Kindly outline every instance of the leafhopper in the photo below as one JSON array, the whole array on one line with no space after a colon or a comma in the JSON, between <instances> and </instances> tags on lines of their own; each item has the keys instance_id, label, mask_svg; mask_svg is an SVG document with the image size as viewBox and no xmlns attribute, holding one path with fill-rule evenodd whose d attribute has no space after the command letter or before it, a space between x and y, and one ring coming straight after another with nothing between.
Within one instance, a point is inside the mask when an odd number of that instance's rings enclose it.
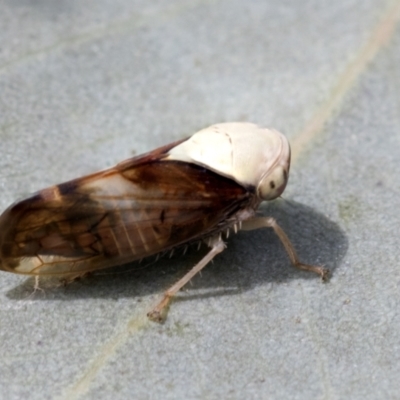
<instances>
[{"instance_id":1,"label":"leafhopper","mask_svg":"<svg viewBox=\"0 0 400 400\"><path fill-rule=\"evenodd\" d=\"M295 250L285 233L272 217L256 216L256 211L262 201L272 200L280 196L287 184L290 164L290 146L285 136L275 130L262 128L254 124L237 122L212 125L188 138L164 146L142 155L121 162L114 167L42 190L10 206L0 217L0 269L11 272L39 276L56 276L71 280L93 271L124 264L201 240L209 246L209 251L194 267L166 292L161 300L148 314L149 318L156 321L162 320L171 298L194 276L226 247L224 240L231 231L272 228L282 243L293 265L298 268L316 273L324 280L329 272L324 267L305 264L299 261Z\"/></svg>"}]
</instances>

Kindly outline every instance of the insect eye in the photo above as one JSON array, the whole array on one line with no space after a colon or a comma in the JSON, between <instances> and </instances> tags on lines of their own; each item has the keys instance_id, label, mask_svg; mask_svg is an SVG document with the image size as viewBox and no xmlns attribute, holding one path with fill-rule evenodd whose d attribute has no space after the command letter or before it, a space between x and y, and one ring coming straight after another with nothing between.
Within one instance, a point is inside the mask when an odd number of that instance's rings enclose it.
<instances>
[{"instance_id":1,"label":"insect eye","mask_svg":"<svg viewBox=\"0 0 400 400\"><path fill-rule=\"evenodd\" d=\"M277 197L282 193L285 188L287 181L287 171L281 166L277 166L271 173L263 177L257 189L258 195L261 199L266 200L271 200Z\"/></svg>"}]
</instances>

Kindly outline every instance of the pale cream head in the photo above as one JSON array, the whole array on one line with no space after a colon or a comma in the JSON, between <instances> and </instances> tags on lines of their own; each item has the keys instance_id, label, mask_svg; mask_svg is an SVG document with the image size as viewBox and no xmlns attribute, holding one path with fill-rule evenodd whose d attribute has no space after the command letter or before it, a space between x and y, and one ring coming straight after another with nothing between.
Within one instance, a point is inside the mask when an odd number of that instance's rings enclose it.
<instances>
[{"instance_id":1,"label":"pale cream head","mask_svg":"<svg viewBox=\"0 0 400 400\"><path fill-rule=\"evenodd\" d=\"M179 160L203 166L221 175L234 180L244 186L256 187L257 195L263 200L270 200L279 196L285 188L288 178L290 163L290 147L287 138L276 130L261 128L254 124L248 123L234 122L213 125L196 133L184 142L170 150L166 160Z\"/></svg>"}]
</instances>

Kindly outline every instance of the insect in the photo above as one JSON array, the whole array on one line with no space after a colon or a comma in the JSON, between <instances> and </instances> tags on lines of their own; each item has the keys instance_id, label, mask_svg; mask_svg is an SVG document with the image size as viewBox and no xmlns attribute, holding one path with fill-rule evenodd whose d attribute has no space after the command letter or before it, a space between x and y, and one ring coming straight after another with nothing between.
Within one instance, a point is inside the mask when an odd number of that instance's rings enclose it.
<instances>
[{"instance_id":1,"label":"insect","mask_svg":"<svg viewBox=\"0 0 400 400\"><path fill-rule=\"evenodd\" d=\"M185 284L217 255L225 249L223 234L228 235L230 230L251 230L265 227L273 229L284 246L292 264L298 268L319 274L324 280L329 272L322 267L301 263L289 239L273 218L256 216L256 210L262 201L271 200L281 195L287 183L290 164L290 148L288 140L279 131L261 128L254 124L237 122L213 125L196 133L192 136L119 163L115 167L44 189L19 202L12 204L0 217L0 269L16 273L40 276L56 276L72 279L100 269L120 265L200 240L205 241L211 249L189 272L164 293L162 300L147 314L151 320L162 321L171 299Z\"/></svg>"}]
</instances>

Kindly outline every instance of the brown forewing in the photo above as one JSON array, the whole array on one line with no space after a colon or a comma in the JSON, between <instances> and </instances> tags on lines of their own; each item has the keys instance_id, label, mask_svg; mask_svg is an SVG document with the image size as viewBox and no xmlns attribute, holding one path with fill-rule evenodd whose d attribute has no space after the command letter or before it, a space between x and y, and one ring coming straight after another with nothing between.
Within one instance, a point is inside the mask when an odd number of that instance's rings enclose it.
<instances>
[{"instance_id":1,"label":"brown forewing","mask_svg":"<svg viewBox=\"0 0 400 400\"><path fill-rule=\"evenodd\" d=\"M244 188L232 181L206 169L195 165L177 161L163 161L164 154L176 143L145 155L125 161L110 169L43 190L22 201L11 206L0 218L0 268L18 273L48 275L78 275L98 269L122 264L166 250L219 230L228 219L251 202L252 195Z\"/></svg>"}]
</instances>

